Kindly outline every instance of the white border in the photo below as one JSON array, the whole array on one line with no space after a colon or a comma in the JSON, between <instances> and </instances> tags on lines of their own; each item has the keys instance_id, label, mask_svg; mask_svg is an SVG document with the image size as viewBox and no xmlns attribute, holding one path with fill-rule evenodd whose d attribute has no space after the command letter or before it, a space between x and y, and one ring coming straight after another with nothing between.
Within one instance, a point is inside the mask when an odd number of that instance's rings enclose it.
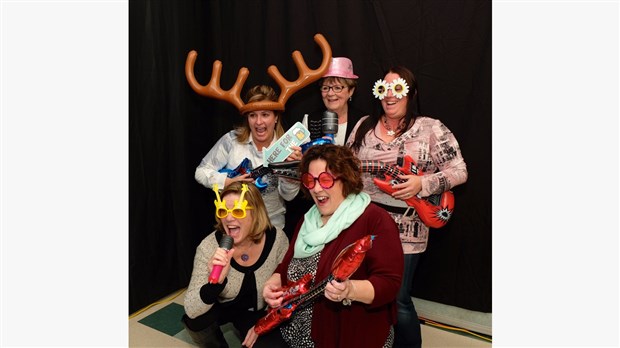
<instances>
[{"instance_id":1,"label":"white border","mask_svg":"<svg viewBox=\"0 0 620 348\"><path fill-rule=\"evenodd\" d=\"M619 132L619 63L618 1L493 1L493 10L493 347L563 346L618 346L619 272L618 252Z\"/></svg>"},{"instance_id":2,"label":"white border","mask_svg":"<svg viewBox=\"0 0 620 348\"><path fill-rule=\"evenodd\" d=\"M99 345L120 346L127 345L127 202L128 18L126 1L1 1L1 182L1 346L32 345ZM493 1L493 346L618 346L618 261L619 125L618 80L619 64L618 1Z\"/></svg>"},{"instance_id":3,"label":"white border","mask_svg":"<svg viewBox=\"0 0 620 348\"><path fill-rule=\"evenodd\" d=\"M1 17L1 169L1 327L1 346L127 346L128 289L128 1L2 1L0 5Z\"/></svg>"}]
</instances>

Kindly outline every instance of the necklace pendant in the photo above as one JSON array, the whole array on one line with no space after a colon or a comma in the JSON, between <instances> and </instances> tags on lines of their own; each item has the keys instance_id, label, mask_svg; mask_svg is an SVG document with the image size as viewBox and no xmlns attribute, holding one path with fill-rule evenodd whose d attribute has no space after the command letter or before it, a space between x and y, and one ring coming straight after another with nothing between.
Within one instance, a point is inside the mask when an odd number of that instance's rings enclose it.
<instances>
[{"instance_id":1,"label":"necklace pendant","mask_svg":"<svg viewBox=\"0 0 620 348\"><path fill-rule=\"evenodd\" d=\"M392 136L392 138L395 134L395 131L391 130L387 130L387 134L388 136Z\"/></svg>"},{"instance_id":2,"label":"necklace pendant","mask_svg":"<svg viewBox=\"0 0 620 348\"><path fill-rule=\"evenodd\" d=\"M249 255L244 253L244 254L241 255L241 257L242 261L247 262L249 259Z\"/></svg>"}]
</instances>

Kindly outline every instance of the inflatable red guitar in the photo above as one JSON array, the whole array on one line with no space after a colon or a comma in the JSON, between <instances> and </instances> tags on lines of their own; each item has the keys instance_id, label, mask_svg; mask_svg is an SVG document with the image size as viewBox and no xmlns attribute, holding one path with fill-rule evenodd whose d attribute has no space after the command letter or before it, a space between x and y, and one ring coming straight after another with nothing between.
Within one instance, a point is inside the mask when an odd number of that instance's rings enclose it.
<instances>
[{"instance_id":1,"label":"inflatable red guitar","mask_svg":"<svg viewBox=\"0 0 620 348\"><path fill-rule=\"evenodd\" d=\"M366 235L343 249L336 258L333 263L330 275L326 279L311 287L312 279L312 274L307 274L295 282L290 282L280 289L284 292L282 304L279 308L270 308L265 316L258 320L253 329L257 335L262 335L272 330L283 322L288 320L296 309L302 308L313 303L314 299L323 294L327 283L334 279L341 283L349 278L359 267L363 261L366 253L372 246L375 235Z\"/></svg>"},{"instance_id":2,"label":"inflatable red guitar","mask_svg":"<svg viewBox=\"0 0 620 348\"><path fill-rule=\"evenodd\" d=\"M441 193L422 198L414 196L406 201L407 205L415 209L423 223L429 227L434 228L444 227L452 215L455 203L454 196L451 190ZM419 170L411 157L408 155L404 157L404 163L402 167L380 161L366 160L361 161L361 168L363 172L378 173L384 178L375 177L373 180L376 186L383 191L390 194L396 191L392 185L407 181L398 178L399 176L412 174L420 176L424 173Z\"/></svg>"}]
</instances>

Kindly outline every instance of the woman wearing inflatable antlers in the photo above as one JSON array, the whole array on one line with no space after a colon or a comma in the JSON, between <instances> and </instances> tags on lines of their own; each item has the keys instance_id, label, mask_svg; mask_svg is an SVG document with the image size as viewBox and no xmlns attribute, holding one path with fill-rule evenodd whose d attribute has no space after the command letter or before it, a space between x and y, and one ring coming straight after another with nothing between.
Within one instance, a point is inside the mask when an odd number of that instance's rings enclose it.
<instances>
[{"instance_id":1,"label":"woman wearing inflatable antlers","mask_svg":"<svg viewBox=\"0 0 620 348\"><path fill-rule=\"evenodd\" d=\"M299 78L292 82L285 79L275 66L269 66L268 74L277 82L281 90L279 95L270 87L262 85L253 87L248 92L244 101L240 99L240 91L249 73L248 68L241 68L234 86L228 90L222 90L219 83L222 66L220 61L214 61L211 79L207 85L200 85L194 75L194 65L197 55L194 50L188 54L185 70L188 81L193 90L201 95L226 101L235 106L244 117L244 122L242 126L224 135L218 141L202 160L195 172L195 178L200 184L210 188L215 184L223 188L235 181L248 182L259 182L252 174L246 172L265 164L262 152L277 141L285 133L280 122L287 100L300 89L319 79L328 67L331 56L331 49L323 36L318 33L315 38L323 53L322 65L316 70L309 69L298 51L293 52L293 59L299 71ZM277 176L272 173L266 173L260 180L267 184L260 187L271 221L275 227L283 228L285 224L285 202L293 199L299 191L299 182L285 177ZM285 161L293 161L301 159L301 151L296 148ZM237 170L244 163L249 163L249 168L243 168L243 171ZM230 175L232 171L236 175Z\"/></svg>"},{"instance_id":2,"label":"woman wearing inflatable antlers","mask_svg":"<svg viewBox=\"0 0 620 348\"><path fill-rule=\"evenodd\" d=\"M246 113L243 125L229 132L220 138L203 159L196 169L195 178L199 183L209 188L217 184L220 187L226 187L234 182L252 183L255 179L250 174L251 169L263 164L263 158L262 151L280 137L284 132L280 122L281 112L272 110L254 110ZM272 223L279 228L284 228L286 211L284 201L293 199L299 191L299 182L297 181L277 176L271 173L267 173L258 180L266 186L261 191L268 212ZM248 91L246 98L249 106L255 102L277 100L277 95L271 87L262 85L254 87ZM238 173L233 178L229 177L227 170L234 171L244 162L250 163L245 174ZM296 160L295 153L286 160Z\"/></svg>"}]
</instances>

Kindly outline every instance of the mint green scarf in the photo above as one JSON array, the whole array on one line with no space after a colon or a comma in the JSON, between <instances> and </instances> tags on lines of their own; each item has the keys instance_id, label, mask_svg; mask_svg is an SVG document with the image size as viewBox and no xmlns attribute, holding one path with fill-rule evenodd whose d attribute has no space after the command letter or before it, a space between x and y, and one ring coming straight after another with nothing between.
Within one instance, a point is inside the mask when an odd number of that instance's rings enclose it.
<instances>
[{"instance_id":1,"label":"mint green scarf","mask_svg":"<svg viewBox=\"0 0 620 348\"><path fill-rule=\"evenodd\" d=\"M294 258L305 258L313 255L321 251L325 245L336 238L343 230L347 228L365 211L366 207L370 204L371 200L368 194L362 192L358 194L351 194L347 196L324 226L322 226L321 215L316 205L312 206L304 216L304 221L302 225L294 247Z\"/></svg>"}]
</instances>

